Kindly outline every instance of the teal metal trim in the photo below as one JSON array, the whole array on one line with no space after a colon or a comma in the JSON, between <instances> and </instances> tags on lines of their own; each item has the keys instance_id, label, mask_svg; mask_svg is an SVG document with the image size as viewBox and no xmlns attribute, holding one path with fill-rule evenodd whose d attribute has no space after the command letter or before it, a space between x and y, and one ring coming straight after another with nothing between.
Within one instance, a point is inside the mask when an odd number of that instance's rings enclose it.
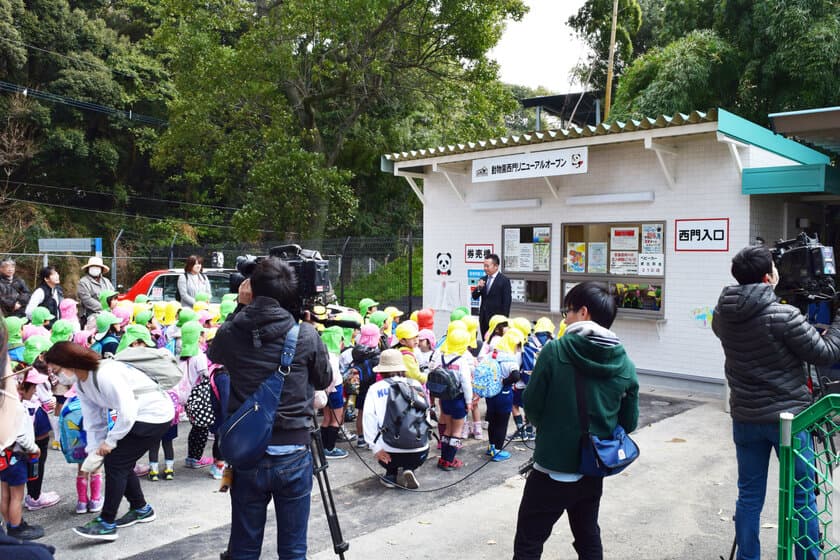
<instances>
[{"instance_id":1,"label":"teal metal trim","mask_svg":"<svg viewBox=\"0 0 840 560\"><path fill-rule=\"evenodd\" d=\"M768 115L769 118L795 116L817 114L828 112L835 112L840 109L840 107L827 107L825 108L820 108L803 110L786 112L772 113Z\"/></svg>"},{"instance_id":2,"label":"teal metal trim","mask_svg":"<svg viewBox=\"0 0 840 560\"><path fill-rule=\"evenodd\" d=\"M830 164L830 158L824 154L776 134L770 130L740 117L723 109L718 109L718 131L723 134L741 142L755 146L802 164Z\"/></svg>"},{"instance_id":3,"label":"teal metal trim","mask_svg":"<svg viewBox=\"0 0 840 560\"><path fill-rule=\"evenodd\" d=\"M759 168L747 168L742 171L742 194L750 195L761 194L819 193L840 194L840 170L826 165L794 165L790 166Z\"/></svg>"}]
</instances>

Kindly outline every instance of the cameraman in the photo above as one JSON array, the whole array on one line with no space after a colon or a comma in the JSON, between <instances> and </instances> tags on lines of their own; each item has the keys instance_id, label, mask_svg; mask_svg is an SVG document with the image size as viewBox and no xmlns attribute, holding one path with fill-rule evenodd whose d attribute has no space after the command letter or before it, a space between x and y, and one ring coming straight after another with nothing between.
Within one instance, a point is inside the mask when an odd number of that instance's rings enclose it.
<instances>
[{"instance_id":1,"label":"cameraman","mask_svg":"<svg viewBox=\"0 0 840 560\"><path fill-rule=\"evenodd\" d=\"M260 558L268 502L273 499L278 522L277 533L278 557L304 560L307 552L307 532L313 471L313 465L309 447L314 415L313 391L327 388L333 379L327 352L316 330L308 323L302 322L291 372L287 377L275 416L273 434L265 456L254 468L235 471L231 488L232 520L227 559ZM213 363L224 364L230 375L230 397L228 412L232 413L278 368L286 333L298 322L287 310L298 306L297 281L293 270L279 258L269 257L256 264L250 279L243 282L239 290L240 304L245 306L221 325L207 355Z\"/></svg>"},{"instance_id":2,"label":"cameraman","mask_svg":"<svg viewBox=\"0 0 840 560\"><path fill-rule=\"evenodd\" d=\"M799 413L813 401L806 385L808 375L804 363L829 364L840 361L840 313L823 335L809 323L796 307L779 303L773 289L780 280L770 250L762 245L743 248L733 259L731 272L739 284L723 288L714 314L713 331L720 340L725 354L725 375L730 388L730 404L738 469L738 498L736 503L735 524L739 559L756 559L760 557L759 520L765 497L770 449L779 450L779 414L783 412ZM794 502L798 514L800 535L806 535L801 544L809 548L808 559L819 557L819 526L812 482L795 485ZM794 435L800 442L803 459L797 458L795 466L796 480L812 481L813 449L810 436L805 431ZM797 559L805 557L799 545L795 551Z\"/></svg>"}]
</instances>

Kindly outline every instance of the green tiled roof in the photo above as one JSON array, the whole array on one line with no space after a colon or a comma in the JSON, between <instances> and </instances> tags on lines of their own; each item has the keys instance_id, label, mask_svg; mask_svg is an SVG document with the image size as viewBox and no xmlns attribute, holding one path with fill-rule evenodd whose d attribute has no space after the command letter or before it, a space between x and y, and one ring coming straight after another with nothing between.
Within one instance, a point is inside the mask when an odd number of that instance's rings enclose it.
<instances>
[{"instance_id":1,"label":"green tiled roof","mask_svg":"<svg viewBox=\"0 0 840 560\"><path fill-rule=\"evenodd\" d=\"M542 131L496 138L475 142L471 142L386 154L385 159L392 162L398 162L465 153L478 152L506 147L532 145L550 142L616 134L644 130L660 129L691 124L714 122L718 121L718 111L714 108L705 112L693 111L689 114L679 113L670 116L662 115L656 118L631 119L625 122L602 123L596 126L586 126L582 128L574 126L567 130L559 129Z\"/></svg>"}]
</instances>

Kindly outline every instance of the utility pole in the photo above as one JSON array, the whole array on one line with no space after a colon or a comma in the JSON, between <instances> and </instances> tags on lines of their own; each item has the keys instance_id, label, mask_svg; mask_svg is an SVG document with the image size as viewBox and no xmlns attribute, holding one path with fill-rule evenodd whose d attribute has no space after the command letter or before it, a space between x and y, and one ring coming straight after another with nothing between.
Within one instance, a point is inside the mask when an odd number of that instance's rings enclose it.
<instances>
[{"instance_id":1,"label":"utility pole","mask_svg":"<svg viewBox=\"0 0 840 560\"><path fill-rule=\"evenodd\" d=\"M614 56L615 50L616 34L618 7L618 0L613 0L612 24L611 29L608 63L606 89L604 115L604 121L608 119L611 107L611 95L613 75Z\"/></svg>"}]
</instances>

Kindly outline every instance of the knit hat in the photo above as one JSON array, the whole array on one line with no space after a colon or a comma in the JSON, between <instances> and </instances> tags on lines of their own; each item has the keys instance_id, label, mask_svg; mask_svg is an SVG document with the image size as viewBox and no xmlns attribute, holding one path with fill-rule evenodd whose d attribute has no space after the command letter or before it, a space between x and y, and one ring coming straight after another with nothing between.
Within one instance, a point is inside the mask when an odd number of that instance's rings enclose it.
<instances>
[{"instance_id":1,"label":"knit hat","mask_svg":"<svg viewBox=\"0 0 840 560\"><path fill-rule=\"evenodd\" d=\"M547 332L553 334L555 326L551 319L547 317L540 317L537 321L534 327L534 333Z\"/></svg>"},{"instance_id":2,"label":"knit hat","mask_svg":"<svg viewBox=\"0 0 840 560\"><path fill-rule=\"evenodd\" d=\"M184 358L196 356L199 352L199 339L203 329L201 325L198 321L193 320L185 323L180 327L181 331L181 352L180 356Z\"/></svg>"},{"instance_id":3,"label":"knit hat","mask_svg":"<svg viewBox=\"0 0 840 560\"><path fill-rule=\"evenodd\" d=\"M95 336L95 340L100 341L105 337L109 330L111 325L117 324L121 324L121 319L109 311L103 311L96 316L96 322L97 332Z\"/></svg>"},{"instance_id":4,"label":"knit hat","mask_svg":"<svg viewBox=\"0 0 840 560\"><path fill-rule=\"evenodd\" d=\"M381 353L378 365L371 368L375 372L405 372L407 369L401 353L399 350L393 349L387 349Z\"/></svg>"},{"instance_id":5,"label":"knit hat","mask_svg":"<svg viewBox=\"0 0 840 560\"><path fill-rule=\"evenodd\" d=\"M126 331L123 335L117 348L116 353L123 351L136 341L140 340L150 347L155 347L154 342L152 341L150 333L147 327L137 324L132 324L127 327Z\"/></svg>"},{"instance_id":6,"label":"knit hat","mask_svg":"<svg viewBox=\"0 0 840 560\"><path fill-rule=\"evenodd\" d=\"M46 322L55 319L55 317L46 307L38 306L32 311L31 318L31 323L36 326L42 326Z\"/></svg>"},{"instance_id":7,"label":"knit hat","mask_svg":"<svg viewBox=\"0 0 840 560\"><path fill-rule=\"evenodd\" d=\"M102 309L106 311L110 309L110 304L109 300L118 295L116 291L110 290L102 290L99 294L99 299Z\"/></svg>"},{"instance_id":8,"label":"knit hat","mask_svg":"<svg viewBox=\"0 0 840 560\"><path fill-rule=\"evenodd\" d=\"M456 329L446 335L447 337L441 349L444 354L456 354L461 355L468 351L469 337L469 332L465 329Z\"/></svg>"},{"instance_id":9,"label":"knit hat","mask_svg":"<svg viewBox=\"0 0 840 560\"><path fill-rule=\"evenodd\" d=\"M458 307L453 310L450 314L450 319L449 317L450 322L454 321L459 320L468 315L469 315L469 311L462 307Z\"/></svg>"},{"instance_id":10,"label":"knit hat","mask_svg":"<svg viewBox=\"0 0 840 560\"><path fill-rule=\"evenodd\" d=\"M47 351L52 345L52 343L48 337L39 335L28 338L25 344L22 359L28 365L32 365L37 357L42 353Z\"/></svg>"},{"instance_id":11,"label":"knit hat","mask_svg":"<svg viewBox=\"0 0 840 560\"><path fill-rule=\"evenodd\" d=\"M8 334L8 348L11 349L17 348L23 346L22 333L22 327L26 322L26 320L20 317L15 316L5 317L5 323Z\"/></svg>"},{"instance_id":12,"label":"knit hat","mask_svg":"<svg viewBox=\"0 0 840 560\"><path fill-rule=\"evenodd\" d=\"M149 299L147 295L145 294L140 294L136 296L135 297L134 302L137 303L148 303Z\"/></svg>"},{"instance_id":13,"label":"knit hat","mask_svg":"<svg viewBox=\"0 0 840 560\"><path fill-rule=\"evenodd\" d=\"M367 316L368 310L372 307L377 306L380 304L371 298L362 298L359 303L359 312L363 317Z\"/></svg>"},{"instance_id":14,"label":"knit hat","mask_svg":"<svg viewBox=\"0 0 840 560\"><path fill-rule=\"evenodd\" d=\"M178 315L177 325L179 328L184 326L188 322L192 321L196 321L198 316L195 311L189 308L184 307L180 311Z\"/></svg>"},{"instance_id":15,"label":"knit hat","mask_svg":"<svg viewBox=\"0 0 840 560\"><path fill-rule=\"evenodd\" d=\"M371 348L377 347L380 339L380 330L375 324L364 324L361 328L359 340L359 344Z\"/></svg>"},{"instance_id":16,"label":"knit hat","mask_svg":"<svg viewBox=\"0 0 840 560\"><path fill-rule=\"evenodd\" d=\"M511 318L510 323L512 327L522 333L522 334L526 340L530 336L533 327L531 321L526 318L522 317L516 317L512 319Z\"/></svg>"},{"instance_id":17,"label":"knit hat","mask_svg":"<svg viewBox=\"0 0 840 560\"><path fill-rule=\"evenodd\" d=\"M429 308L425 308L418 311L416 320L420 329L425 329L434 330L434 310Z\"/></svg>"},{"instance_id":18,"label":"knit hat","mask_svg":"<svg viewBox=\"0 0 840 560\"><path fill-rule=\"evenodd\" d=\"M427 340L432 348L434 348L436 344L436 338L433 331L429 329L421 329L418 334L418 340Z\"/></svg>"},{"instance_id":19,"label":"knit hat","mask_svg":"<svg viewBox=\"0 0 840 560\"><path fill-rule=\"evenodd\" d=\"M64 298L59 304L59 313L62 319L76 319L78 315L77 301L71 298Z\"/></svg>"},{"instance_id":20,"label":"knit hat","mask_svg":"<svg viewBox=\"0 0 840 560\"><path fill-rule=\"evenodd\" d=\"M236 309L237 303L234 298L234 300L227 299L229 300L223 300L220 305L220 317L219 322L224 322L228 316Z\"/></svg>"},{"instance_id":21,"label":"knit hat","mask_svg":"<svg viewBox=\"0 0 840 560\"><path fill-rule=\"evenodd\" d=\"M406 339L406 340L414 338L418 336L419 330L417 325L414 321L408 320L399 324L396 329L395 335L398 340Z\"/></svg>"},{"instance_id":22,"label":"knit hat","mask_svg":"<svg viewBox=\"0 0 840 560\"><path fill-rule=\"evenodd\" d=\"M375 325L381 329L385 323L389 318L387 314L383 311L374 311L369 317L369 322Z\"/></svg>"},{"instance_id":23,"label":"knit hat","mask_svg":"<svg viewBox=\"0 0 840 560\"><path fill-rule=\"evenodd\" d=\"M145 310L136 314L135 319L135 323L139 325L147 326L148 323L152 320L154 316L153 311L149 310Z\"/></svg>"},{"instance_id":24,"label":"knit hat","mask_svg":"<svg viewBox=\"0 0 840 560\"><path fill-rule=\"evenodd\" d=\"M321 335L321 337L329 353L334 354L339 354L341 351L341 341L343 337L343 332L341 327L337 326L332 326L325 328Z\"/></svg>"},{"instance_id":25,"label":"knit hat","mask_svg":"<svg viewBox=\"0 0 840 560\"><path fill-rule=\"evenodd\" d=\"M72 340L74 332L73 324L66 320L62 319L54 322L51 332L51 342L54 344L59 342Z\"/></svg>"}]
</instances>

